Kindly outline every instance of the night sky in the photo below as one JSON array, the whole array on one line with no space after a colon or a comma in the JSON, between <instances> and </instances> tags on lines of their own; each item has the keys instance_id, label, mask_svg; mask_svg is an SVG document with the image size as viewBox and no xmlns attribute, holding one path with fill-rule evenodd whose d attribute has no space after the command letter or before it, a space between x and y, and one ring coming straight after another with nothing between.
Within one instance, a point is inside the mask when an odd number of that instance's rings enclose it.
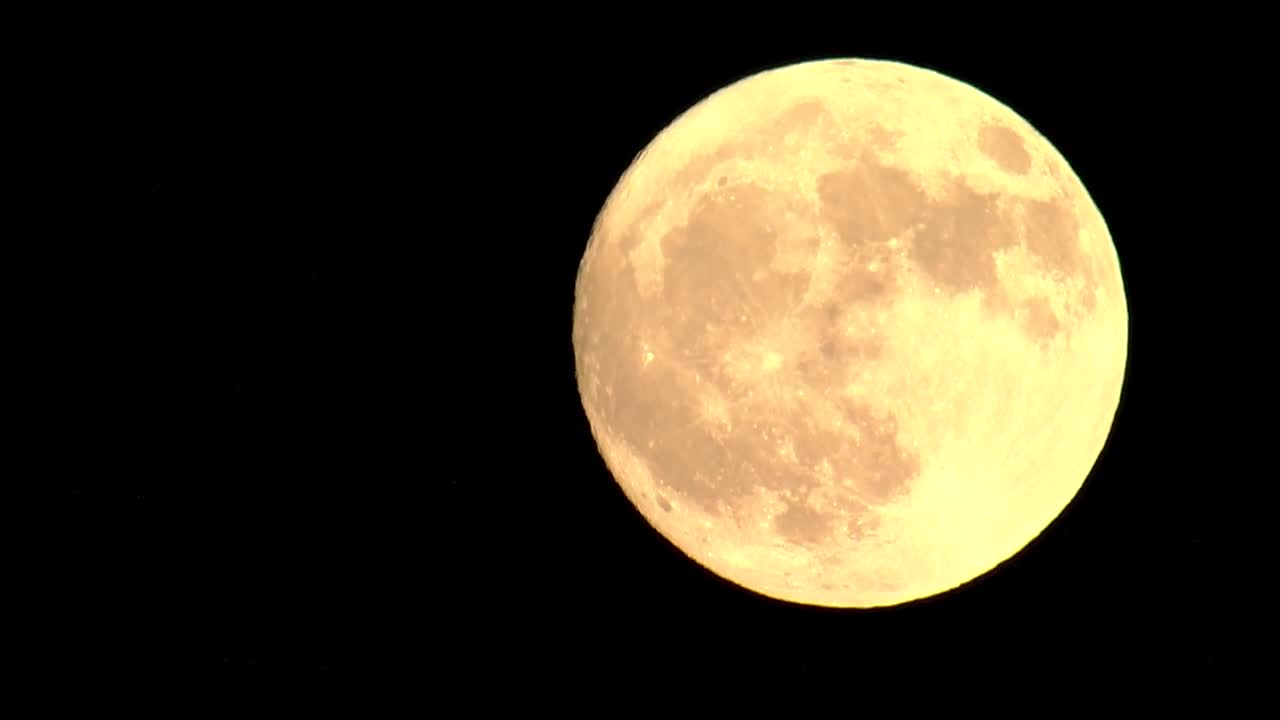
<instances>
[{"instance_id":1,"label":"night sky","mask_svg":"<svg viewBox=\"0 0 1280 720\"><path fill-rule=\"evenodd\" d=\"M1251 278L1270 263L1272 186L1264 167L1262 99L1240 61L1161 35L1124 31L1083 42L1030 37L1018 43L906 40L869 33L840 42L719 41L652 34L532 34L457 42L442 29L429 41L335 34L281 45L268 36L188 52L177 39L158 51L122 50L78 67L64 126L79 152L78 201L66 209L85 231L48 246L48 307L58 313L50 402L33 423L54 438L41 471L58 491L59 528L38 549L56 560L54 661L81 672L372 670L441 679L579 678L635 673L650 682L686 673L713 679L836 677L865 672L1041 672L1050 667L1105 674L1276 672L1271 525L1246 518L1271 506L1273 414L1268 396L1271 281ZM978 86L1027 118L1070 162L1106 218L1122 261L1131 323L1127 384L1109 443L1083 491L1058 521L1016 558L962 589L907 606L867 612L804 608L760 597L711 575L655 533L621 494L596 451L577 393L570 336L575 273L597 211L635 154L676 115L718 87L770 66L829 56L881 57L926 66Z\"/></svg>"}]
</instances>

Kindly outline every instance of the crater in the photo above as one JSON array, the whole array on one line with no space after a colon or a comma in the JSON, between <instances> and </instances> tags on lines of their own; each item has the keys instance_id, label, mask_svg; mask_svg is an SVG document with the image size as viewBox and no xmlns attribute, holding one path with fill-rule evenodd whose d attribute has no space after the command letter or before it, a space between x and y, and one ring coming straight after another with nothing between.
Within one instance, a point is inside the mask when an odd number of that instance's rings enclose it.
<instances>
[{"instance_id":1,"label":"crater","mask_svg":"<svg viewBox=\"0 0 1280 720\"><path fill-rule=\"evenodd\" d=\"M1034 200L1021 203L1021 219L1024 225L1027 248L1040 259L1049 271L1067 277L1074 277L1088 268L1079 240L1079 227L1073 207L1061 200L1053 201Z\"/></svg>"},{"instance_id":2,"label":"crater","mask_svg":"<svg viewBox=\"0 0 1280 720\"><path fill-rule=\"evenodd\" d=\"M864 159L853 169L821 176L818 185L824 215L845 243L852 248L859 263L846 275L844 291L854 300L885 294L886 279L864 269L873 263L889 264L893 258L887 244L896 238L910 237L911 258L926 274L952 292L991 288L997 282L994 252L1017 242L999 213L994 196L980 195L958 179L952 179L945 201L932 202L906 172Z\"/></svg>"},{"instance_id":3,"label":"crater","mask_svg":"<svg viewBox=\"0 0 1280 720\"><path fill-rule=\"evenodd\" d=\"M733 501L747 489L739 486L731 472L739 463L703 416L696 400L696 390L686 374L670 363L656 361L642 371L632 368L627 371L613 373L612 384L604 402L605 420L611 430L631 444L637 455L644 459L660 486L678 494L706 512L716 513L719 500ZM657 495L656 503L666 511L669 504L664 495Z\"/></svg>"},{"instance_id":4,"label":"crater","mask_svg":"<svg viewBox=\"0 0 1280 720\"><path fill-rule=\"evenodd\" d=\"M882 333L850 333L838 324L831 323L820 329L816 343L806 351L801 353L796 361L796 368L799 378L809 386L816 396L844 386L850 374L862 365L872 363L884 355L885 339Z\"/></svg>"},{"instance_id":5,"label":"crater","mask_svg":"<svg viewBox=\"0 0 1280 720\"><path fill-rule=\"evenodd\" d=\"M898 424L894 415L880 415L856 403L842 401L841 411L849 429L840 431L802 422L803 431L798 431L792 441L799 466L811 468L824 464L829 466L836 485L832 498L834 513L847 519L850 533L862 533L875 526L876 516L870 507L892 501L908 492L921 470L921 458L911 449L903 446L898 439ZM811 478L809 485L817 483Z\"/></svg>"},{"instance_id":6,"label":"crater","mask_svg":"<svg viewBox=\"0 0 1280 720\"><path fill-rule=\"evenodd\" d=\"M879 124L875 124L870 127L868 134L872 148L880 150L888 150L898 145L901 140L903 135L901 131L892 131Z\"/></svg>"},{"instance_id":7,"label":"crater","mask_svg":"<svg viewBox=\"0 0 1280 720\"><path fill-rule=\"evenodd\" d=\"M857 261L850 264L840 276L836 283L835 295L844 301L857 303L887 299L896 288L895 280L887 271L891 264L891 259L885 245L866 247L863 252L857 254Z\"/></svg>"},{"instance_id":8,"label":"crater","mask_svg":"<svg viewBox=\"0 0 1280 720\"><path fill-rule=\"evenodd\" d=\"M641 299L627 273L597 272L589 292L609 302L602 308L593 308L593 326L601 328L596 352L601 359L600 384L609 389L601 403L606 424L644 459L665 493L675 493L709 514L718 515L721 501L732 505L758 487L803 487L813 479L791 467L779 471L780 426L761 420L777 410L748 402L749 384L731 377L720 359L726 350L779 323L799 305L809 284L809 272L779 272L775 263L781 245L812 251L812 237L790 238L777 224L785 212L785 200L752 183L727 183L700 196L685 223L670 230L661 240L666 265L661 294L656 302ZM732 421L711 422L702 403L711 385Z\"/></svg>"},{"instance_id":9,"label":"crater","mask_svg":"<svg viewBox=\"0 0 1280 720\"><path fill-rule=\"evenodd\" d=\"M785 215L782 199L756 185L743 183L716 188L699 198L686 224L672 229L662 240L663 253L667 261L662 312L672 343L678 347L708 346L721 349L714 339L745 338L754 331L775 322L798 306L810 282L809 272L781 272L774 265L780 242L779 219Z\"/></svg>"},{"instance_id":10,"label":"crater","mask_svg":"<svg viewBox=\"0 0 1280 720\"><path fill-rule=\"evenodd\" d=\"M618 250L618 246L602 241L595 246L596 254L589 272L581 274L576 292L581 296L576 312L583 312L584 302L590 321L575 322L574 341L579 358L578 371L580 375L596 380L588 389L609 387L624 368L610 359L632 356L641 351L636 332L647 322L637 301L639 293L626 259Z\"/></svg>"},{"instance_id":11,"label":"crater","mask_svg":"<svg viewBox=\"0 0 1280 720\"><path fill-rule=\"evenodd\" d=\"M911 257L930 278L953 293L971 290L991 291L997 284L995 251L1017 244L1018 239L998 210L994 196L978 194L958 179L953 179L946 201L924 205L919 224L911 240Z\"/></svg>"},{"instance_id":12,"label":"crater","mask_svg":"<svg viewBox=\"0 0 1280 720\"><path fill-rule=\"evenodd\" d=\"M865 155L847 169L823 175L817 182L823 220L833 227L849 251L850 260L833 295L855 304L879 302L896 297L897 262L908 261L930 281L950 295L978 291L986 308L1009 317L1018 308L1009 301L997 275L997 256L1000 251L1021 246L1035 258L1050 280L1064 286L1085 286L1067 291L1086 313L1096 305L1096 271L1080 244L1076 208L1067 197L1039 200L998 193L978 193L959 176L950 178L940 199L932 199L905 171L884 165ZM1024 309L1024 329L1038 341L1064 329L1060 318L1047 310L1047 304ZM1011 143L1026 154L1016 133L1010 140L994 124L986 131L988 148L1004 147L1004 158L1015 169L1022 166ZM898 246L905 247L905 259L899 254Z\"/></svg>"},{"instance_id":13,"label":"crater","mask_svg":"<svg viewBox=\"0 0 1280 720\"><path fill-rule=\"evenodd\" d=\"M855 248L887 243L909 228L917 219L926 201L924 194L912 181L906 172L879 164L865 157L848 170L837 171L820 176L817 184L823 219L831 225L845 244Z\"/></svg>"},{"instance_id":14,"label":"crater","mask_svg":"<svg viewBox=\"0 0 1280 720\"><path fill-rule=\"evenodd\" d=\"M1017 175L1023 175L1030 170L1032 161L1020 135L1015 131L1003 125L989 123L983 125L979 130L977 142L980 151L1005 171Z\"/></svg>"},{"instance_id":15,"label":"crater","mask_svg":"<svg viewBox=\"0 0 1280 720\"><path fill-rule=\"evenodd\" d=\"M823 101L814 99L800 102L783 111L778 117L771 131L763 134L762 137L777 138L783 138L794 133L803 133L814 129L829 112L826 105Z\"/></svg>"},{"instance_id":16,"label":"crater","mask_svg":"<svg viewBox=\"0 0 1280 720\"><path fill-rule=\"evenodd\" d=\"M848 527L862 530L875 525L875 515L867 507L890 500L906 491L919 471L919 458L897 441L897 420L851 402L840 407L846 427L825 427L815 420L810 407L788 409L740 394L731 399L732 422L719 426L707 420L698 405L698 383L712 383L728 397L731 380L715 370L696 380L678 366L655 361L643 370L636 364L616 363L623 370L612 372L612 389L605 403L609 427L628 440L656 478L663 493L674 492L709 515L721 517L724 507L737 508L758 489L771 490L791 499L791 506L773 522L780 537L797 544L819 543L830 537L835 523L848 519ZM823 496L828 509L819 510L800 501L825 484L817 468L827 466L837 486L825 488ZM844 346L833 345L827 369L848 368L855 358ZM663 494L655 495L657 505L666 512L669 504ZM835 384L812 386L814 397ZM800 376L802 382L814 376Z\"/></svg>"},{"instance_id":17,"label":"crater","mask_svg":"<svg viewBox=\"0 0 1280 720\"><path fill-rule=\"evenodd\" d=\"M811 507L797 503L790 503L786 510L773 519L774 528L778 535L789 542L800 545L820 543L827 538L831 531L831 520Z\"/></svg>"},{"instance_id":18,"label":"crater","mask_svg":"<svg viewBox=\"0 0 1280 720\"><path fill-rule=\"evenodd\" d=\"M1060 322L1047 300L1043 298L1037 297L1029 300L1025 305L1024 312L1023 328L1028 335L1039 340L1050 340L1057 335L1061 328Z\"/></svg>"},{"instance_id":19,"label":"crater","mask_svg":"<svg viewBox=\"0 0 1280 720\"><path fill-rule=\"evenodd\" d=\"M879 503L891 501L909 489L911 482L920 472L920 457L898 443L898 420L893 414L880 415L857 403L845 402L843 409L844 418L857 429L857 438L844 469L846 477L854 479L856 489L868 500Z\"/></svg>"}]
</instances>

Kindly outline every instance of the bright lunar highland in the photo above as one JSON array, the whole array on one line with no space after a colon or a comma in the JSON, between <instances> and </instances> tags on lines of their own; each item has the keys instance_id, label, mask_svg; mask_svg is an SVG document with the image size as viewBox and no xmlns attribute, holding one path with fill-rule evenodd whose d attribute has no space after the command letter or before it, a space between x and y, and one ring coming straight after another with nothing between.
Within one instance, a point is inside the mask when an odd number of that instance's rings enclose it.
<instances>
[{"instance_id":1,"label":"bright lunar highland","mask_svg":"<svg viewBox=\"0 0 1280 720\"><path fill-rule=\"evenodd\" d=\"M577 276L572 335L579 392L596 444L619 486L653 527L699 564L736 584L772 598L837 608L893 605L948 591L987 572L1025 547L1059 515L1083 485L1107 439L1119 401L1127 354L1128 314L1118 258L1103 217L1066 159L1015 111L970 85L926 69L880 60L826 60L768 70L731 84L685 112L650 142L621 177L597 218Z\"/></svg>"}]
</instances>

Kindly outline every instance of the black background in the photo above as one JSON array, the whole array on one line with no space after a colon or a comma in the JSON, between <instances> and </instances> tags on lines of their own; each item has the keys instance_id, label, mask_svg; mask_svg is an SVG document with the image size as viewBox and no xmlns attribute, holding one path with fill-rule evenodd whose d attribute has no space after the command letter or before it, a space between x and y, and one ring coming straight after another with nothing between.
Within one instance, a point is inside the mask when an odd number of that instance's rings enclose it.
<instances>
[{"instance_id":1,"label":"black background","mask_svg":"<svg viewBox=\"0 0 1280 720\"><path fill-rule=\"evenodd\" d=\"M1250 275L1267 255L1270 181L1250 179L1265 151L1262 85L1248 73L1248 43L1146 29L1112 34L911 36L849 31L841 42L779 41L780 33L678 37L659 32L471 32L425 21L422 36L381 29L224 40L190 51L179 36L160 49L117 48L79 66L67 126L80 153L85 233L52 251L66 352L50 355L64 392L48 419L64 438L45 462L59 489L61 532L50 534L59 569L57 662L92 671L166 672L211 669L394 670L471 679L581 677L627 673L726 678L1007 670L1144 673L1276 670L1270 588L1276 542L1249 519L1268 493L1266 402L1267 284ZM813 610L752 595L702 570L650 529L606 473L578 402L570 340L574 277L597 210L636 153L676 115L716 88L771 65L831 56L888 58L933 68L978 86L1020 112L1062 151L1107 217L1125 273L1132 330L1126 388L1109 443L1084 490L1059 520L1014 560L962 589L908 606L874 611Z\"/></svg>"}]
</instances>

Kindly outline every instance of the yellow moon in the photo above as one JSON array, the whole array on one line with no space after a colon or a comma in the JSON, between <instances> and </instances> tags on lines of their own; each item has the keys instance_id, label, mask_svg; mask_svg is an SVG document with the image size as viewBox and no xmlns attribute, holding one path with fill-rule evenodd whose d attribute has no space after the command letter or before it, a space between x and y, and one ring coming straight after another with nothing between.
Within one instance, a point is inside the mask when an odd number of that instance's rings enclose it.
<instances>
[{"instance_id":1,"label":"yellow moon","mask_svg":"<svg viewBox=\"0 0 1280 720\"><path fill-rule=\"evenodd\" d=\"M622 176L597 217L576 278L573 337L579 393L597 446L621 489L654 528L699 564L748 590L786 601L832 607L884 607L935 595L977 578L1020 551L1057 517L1083 485L1108 436L1119 400L1127 353L1128 316L1118 257L1103 218L1073 169L1054 147L1013 110L970 85L926 69L881 60L823 60L770 69L722 88L685 112L650 142Z\"/></svg>"}]
</instances>

